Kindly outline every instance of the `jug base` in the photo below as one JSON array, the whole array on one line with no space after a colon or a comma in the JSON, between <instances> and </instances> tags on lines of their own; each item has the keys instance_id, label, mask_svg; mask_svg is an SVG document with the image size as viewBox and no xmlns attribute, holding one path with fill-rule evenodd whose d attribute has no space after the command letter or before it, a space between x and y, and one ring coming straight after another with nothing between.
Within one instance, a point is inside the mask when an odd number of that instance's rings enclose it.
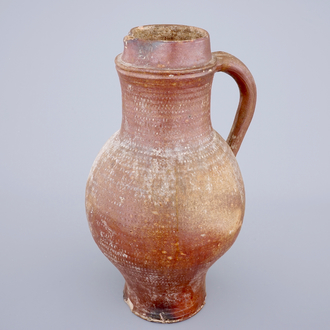
<instances>
[{"instance_id":1,"label":"jug base","mask_svg":"<svg viewBox=\"0 0 330 330\"><path fill-rule=\"evenodd\" d=\"M186 320L197 314L205 305L205 294L203 291L204 300L196 301L194 305L188 308L182 309L176 307L170 308L169 307L165 308L157 307L145 306L140 306L137 304L133 304L132 300L129 297L128 293L127 284L125 284L123 295L124 301L129 307L132 313L143 319L151 322L162 323L174 323Z\"/></svg>"},{"instance_id":2,"label":"jug base","mask_svg":"<svg viewBox=\"0 0 330 330\"><path fill-rule=\"evenodd\" d=\"M132 313L141 318L150 322L163 323L174 323L183 321L192 317L198 313L204 306L206 301L193 312L176 318L173 318L173 314L165 312L155 313L145 314L147 313L138 313L140 312L132 309L132 304L129 298L125 299L124 297L124 301L130 308Z\"/></svg>"}]
</instances>

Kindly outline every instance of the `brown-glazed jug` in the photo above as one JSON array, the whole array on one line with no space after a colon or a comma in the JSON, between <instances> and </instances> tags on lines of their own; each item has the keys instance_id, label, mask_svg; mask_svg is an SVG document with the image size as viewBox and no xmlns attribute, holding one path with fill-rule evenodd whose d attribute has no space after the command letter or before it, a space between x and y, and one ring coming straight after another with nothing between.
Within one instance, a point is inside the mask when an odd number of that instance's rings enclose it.
<instances>
[{"instance_id":1,"label":"brown-glazed jug","mask_svg":"<svg viewBox=\"0 0 330 330\"><path fill-rule=\"evenodd\" d=\"M86 211L90 229L95 241L103 253L119 270L125 279L124 298L133 313L149 321L168 323L182 321L196 314L205 304L205 279L208 268L229 249L236 239L242 224L245 205L244 187L240 171L235 157L252 118L256 102L256 87L252 76L244 64L232 55L222 52L211 52L209 34L201 28L178 25L149 25L132 29L124 39L124 51L115 60L122 90L122 124L120 130L113 135L102 148L93 165L88 179L86 191ZM218 71L227 73L235 79L240 91L240 101L231 131L226 142L212 127L210 116L210 98L213 76Z\"/></svg>"}]
</instances>

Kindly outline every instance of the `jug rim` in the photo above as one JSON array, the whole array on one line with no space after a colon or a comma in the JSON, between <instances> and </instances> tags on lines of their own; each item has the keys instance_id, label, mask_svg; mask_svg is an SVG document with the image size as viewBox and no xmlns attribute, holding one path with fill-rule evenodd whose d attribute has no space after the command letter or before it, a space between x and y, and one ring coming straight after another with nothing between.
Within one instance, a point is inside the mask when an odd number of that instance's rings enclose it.
<instances>
[{"instance_id":1,"label":"jug rim","mask_svg":"<svg viewBox=\"0 0 330 330\"><path fill-rule=\"evenodd\" d=\"M206 30L196 27L186 25L170 24L156 24L152 25L148 25L132 28L126 37L124 37L124 50L120 59L128 65L136 67L142 67L150 69L190 69L204 66L212 60L212 55L211 51L209 34Z\"/></svg>"}]
</instances>

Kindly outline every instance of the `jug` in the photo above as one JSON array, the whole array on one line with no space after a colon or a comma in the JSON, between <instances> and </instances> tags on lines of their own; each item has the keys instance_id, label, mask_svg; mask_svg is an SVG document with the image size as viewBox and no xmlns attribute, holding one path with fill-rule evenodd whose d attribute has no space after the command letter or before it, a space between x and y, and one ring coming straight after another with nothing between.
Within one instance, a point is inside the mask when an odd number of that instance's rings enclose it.
<instances>
[{"instance_id":1,"label":"jug","mask_svg":"<svg viewBox=\"0 0 330 330\"><path fill-rule=\"evenodd\" d=\"M103 253L118 269L125 279L124 298L133 313L149 321L168 323L182 321L194 315L204 306L206 297L205 282L206 273L210 266L228 250L236 239L243 221L245 202L244 187L236 156L253 115L256 102L256 87L252 75L241 61L226 52L211 52L209 34L201 28L179 25L149 25L133 28L124 39L124 51L115 60L122 91L122 126L103 146L92 166L86 188L86 211L91 233L96 243ZM212 127L210 116L210 98L213 76L218 71L227 73L235 79L240 91L240 101L231 131L226 142Z\"/></svg>"}]
</instances>

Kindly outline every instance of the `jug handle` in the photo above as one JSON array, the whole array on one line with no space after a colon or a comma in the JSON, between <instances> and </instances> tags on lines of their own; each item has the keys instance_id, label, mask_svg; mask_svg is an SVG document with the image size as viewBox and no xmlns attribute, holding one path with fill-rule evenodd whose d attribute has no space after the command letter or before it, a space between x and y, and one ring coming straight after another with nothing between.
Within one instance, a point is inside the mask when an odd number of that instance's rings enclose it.
<instances>
[{"instance_id":1,"label":"jug handle","mask_svg":"<svg viewBox=\"0 0 330 330\"><path fill-rule=\"evenodd\" d=\"M254 78L246 66L238 59L232 55L221 51L211 53L217 58L216 72L224 72L230 75L235 80L238 85L240 93L240 100L234 121L231 130L227 139L227 143L232 150L235 156L236 156L252 119L255 110L257 93Z\"/></svg>"}]
</instances>

